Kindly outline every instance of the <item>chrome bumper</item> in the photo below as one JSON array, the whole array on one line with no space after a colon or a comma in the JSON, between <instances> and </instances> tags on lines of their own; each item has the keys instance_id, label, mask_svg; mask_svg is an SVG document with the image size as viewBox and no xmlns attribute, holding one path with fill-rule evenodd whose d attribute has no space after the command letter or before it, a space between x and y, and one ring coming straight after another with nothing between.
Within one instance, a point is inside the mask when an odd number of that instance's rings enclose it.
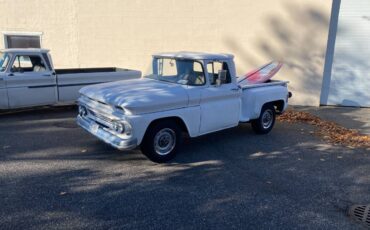
<instances>
[{"instance_id":1,"label":"chrome bumper","mask_svg":"<svg viewBox=\"0 0 370 230\"><path fill-rule=\"evenodd\" d=\"M88 119L90 118L85 118L78 115L77 120L77 124L93 135L97 137L101 140L110 145L120 150L128 150L133 149L138 146L137 145L137 140L136 138L130 139L122 139L119 137L105 130L92 120Z\"/></svg>"}]
</instances>

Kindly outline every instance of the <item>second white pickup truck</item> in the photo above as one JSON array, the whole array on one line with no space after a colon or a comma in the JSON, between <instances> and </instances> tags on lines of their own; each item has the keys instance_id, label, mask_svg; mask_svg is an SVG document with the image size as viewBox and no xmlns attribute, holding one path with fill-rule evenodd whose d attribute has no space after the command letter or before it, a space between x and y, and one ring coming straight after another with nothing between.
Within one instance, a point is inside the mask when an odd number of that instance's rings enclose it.
<instances>
[{"instance_id":1,"label":"second white pickup truck","mask_svg":"<svg viewBox=\"0 0 370 230\"><path fill-rule=\"evenodd\" d=\"M127 79L140 78L142 73L139 71L123 69L113 67L103 68L54 69L51 57L48 50L44 49L8 49L0 51L0 110L4 110L28 107L48 105L62 105L75 103L79 95L78 91L84 86L88 85Z\"/></svg>"},{"instance_id":2,"label":"second white pickup truck","mask_svg":"<svg viewBox=\"0 0 370 230\"><path fill-rule=\"evenodd\" d=\"M187 133L191 138L236 126L242 122L251 122L254 131L259 134L266 134L273 128L276 115L284 112L287 107L289 94L286 81L271 81L266 83L251 85L240 85L237 81L233 55L184 52L175 53L162 53L153 55L152 72L143 78L84 87L80 90L78 124L89 132L105 142L121 150L130 149L140 146L143 153L154 162L164 162L173 158L178 150L181 142L183 133Z\"/></svg>"}]
</instances>

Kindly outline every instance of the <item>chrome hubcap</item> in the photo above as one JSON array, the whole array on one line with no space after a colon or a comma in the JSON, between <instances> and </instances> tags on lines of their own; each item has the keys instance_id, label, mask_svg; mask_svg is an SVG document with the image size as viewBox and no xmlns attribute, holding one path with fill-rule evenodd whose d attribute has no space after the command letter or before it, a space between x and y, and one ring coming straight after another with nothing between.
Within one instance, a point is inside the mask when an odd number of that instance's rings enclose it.
<instances>
[{"instance_id":1,"label":"chrome hubcap","mask_svg":"<svg viewBox=\"0 0 370 230\"><path fill-rule=\"evenodd\" d=\"M264 129L269 129L273 122L273 112L271 110L267 110L263 113L262 118L262 125Z\"/></svg>"},{"instance_id":2,"label":"chrome hubcap","mask_svg":"<svg viewBox=\"0 0 370 230\"><path fill-rule=\"evenodd\" d=\"M175 132L172 129L166 128L161 130L155 135L154 140L154 148L156 153L163 156L168 154L175 148L176 142L176 136Z\"/></svg>"}]
</instances>

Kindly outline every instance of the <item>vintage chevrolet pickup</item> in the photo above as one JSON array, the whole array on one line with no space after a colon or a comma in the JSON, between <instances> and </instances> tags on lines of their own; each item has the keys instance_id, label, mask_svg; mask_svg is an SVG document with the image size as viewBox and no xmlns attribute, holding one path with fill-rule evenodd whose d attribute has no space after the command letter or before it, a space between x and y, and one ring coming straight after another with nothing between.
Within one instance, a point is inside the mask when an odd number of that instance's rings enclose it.
<instances>
[{"instance_id":1,"label":"vintage chevrolet pickup","mask_svg":"<svg viewBox=\"0 0 370 230\"><path fill-rule=\"evenodd\" d=\"M272 81L260 84L240 84L237 80L233 56L228 54L214 54L187 52L177 52L175 53L161 53L153 55L151 73L140 79L114 82L84 87L80 90L81 96L78 101L79 105L79 114L77 118L77 123L86 130L100 139L116 148L123 150L130 149L140 146L143 153L151 160L155 162L165 162L173 158L178 150L181 143L183 133L187 133L191 138L236 126L242 122L251 122L253 130L259 134L266 134L273 128L276 114L283 113L287 106L288 99L291 95L288 91L286 81Z\"/></svg>"},{"instance_id":2,"label":"vintage chevrolet pickup","mask_svg":"<svg viewBox=\"0 0 370 230\"><path fill-rule=\"evenodd\" d=\"M54 69L51 57L47 49L7 49L0 51L0 110L20 108L45 105L68 104L75 103L79 95L78 91L84 86L94 84L114 81L126 79L140 78L141 72L132 70L113 68L90 68L68 69Z\"/></svg>"}]
</instances>

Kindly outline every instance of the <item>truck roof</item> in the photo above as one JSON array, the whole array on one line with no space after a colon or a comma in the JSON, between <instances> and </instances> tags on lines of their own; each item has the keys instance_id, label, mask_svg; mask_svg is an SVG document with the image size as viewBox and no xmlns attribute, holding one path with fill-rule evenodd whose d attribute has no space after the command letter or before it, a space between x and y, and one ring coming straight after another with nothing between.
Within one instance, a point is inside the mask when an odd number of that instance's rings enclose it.
<instances>
[{"instance_id":1,"label":"truck roof","mask_svg":"<svg viewBox=\"0 0 370 230\"><path fill-rule=\"evenodd\" d=\"M184 51L180 51L181 52L179 52L157 53L153 55L153 57L170 58L189 59L196 60L194 59L201 60L221 60L232 59L235 57L231 54L225 54L221 53L219 54L213 53L193 52Z\"/></svg>"},{"instance_id":2,"label":"truck roof","mask_svg":"<svg viewBox=\"0 0 370 230\"><path fill-rule=\"evenodd\" d=\"M48 49L32 48L11 48L9 49L2 49L1 52L14 53L27 53L25 54L29 53L31 54L34 53L48 53L49 51Z\"/></svg>"}]
</instances>

